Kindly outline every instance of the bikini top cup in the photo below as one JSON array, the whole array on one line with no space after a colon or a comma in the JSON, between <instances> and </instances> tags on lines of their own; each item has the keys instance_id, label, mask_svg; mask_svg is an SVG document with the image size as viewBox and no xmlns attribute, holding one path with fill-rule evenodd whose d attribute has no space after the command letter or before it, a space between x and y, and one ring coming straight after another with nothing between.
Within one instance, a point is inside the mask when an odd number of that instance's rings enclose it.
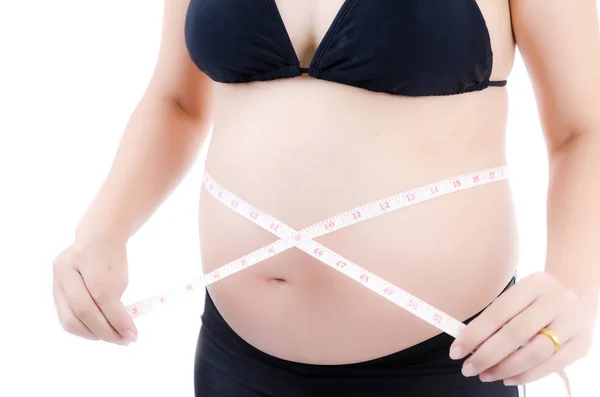
<instances>
[{"instance_id":1,"label":"bikini top cup","mask_svg":"<svg viewBox=\"0 0 600 397\"><path fill-rule=\"evenodd\" d=\"M197 66L214 81L224 83L237 83L272 80L299 76L305 73L315 78L395 95L416 96L450 95L482 90L490 86L505 86L507 81L490 81L493 59L489 32L476 0L345 0L318 46L308 68L302 68L276 4L275 0L191 0L186 16L185 37L190 57Z\"/></svg>"}]
</instances>

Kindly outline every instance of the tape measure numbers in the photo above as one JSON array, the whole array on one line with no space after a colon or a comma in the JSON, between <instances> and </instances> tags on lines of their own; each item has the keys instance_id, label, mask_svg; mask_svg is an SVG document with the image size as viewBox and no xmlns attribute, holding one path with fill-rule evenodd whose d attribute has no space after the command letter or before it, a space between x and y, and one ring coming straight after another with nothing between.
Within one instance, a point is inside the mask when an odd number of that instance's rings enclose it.
<instances>
[{"instance_id":1,"label":"tape measure numbers","mask_svg":"<svg viewBox=\"0 0 600 397\"><path fill-rule=\"evenodd\" d=\"M206 171L203 180L204 188L220 202L252 222L280 238L276 241L222 266L182 286L127 306L130 313L134 318L166 303L256 264L293 247L300 249L316 259L347 276L386 299L401 307L444 332L454 337L466 326L449 315L418 298L317 242L313 239L352 225L419 203L448 194L474 187L503 180L508 177L508 166L500 166L453 177L406 191L369 203L334 216L298 231L288 225L250 204L221 186Z\"/></svg>"}]
</instances>

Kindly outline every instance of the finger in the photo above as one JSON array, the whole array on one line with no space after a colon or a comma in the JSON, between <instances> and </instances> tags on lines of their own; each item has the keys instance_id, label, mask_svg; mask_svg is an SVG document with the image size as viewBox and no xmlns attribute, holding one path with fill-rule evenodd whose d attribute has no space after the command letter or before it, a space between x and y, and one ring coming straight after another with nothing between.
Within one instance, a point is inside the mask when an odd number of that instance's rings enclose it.
<instances>
[{"instance_id":1,"label":"finger","mask_svg":"<svg viewBox=\"0 0 600 397\"><path fill-rule=\"evenodd\" d=\"M92 276L90 276L83 280L89 294L108 322L122 337L134 343L137 338L138 332L132 318L115 291L120 290L106 274L102 275L97 273Z\"/></svg>"},{"instance_id":2,"label":"finger","mask_svg":"<svg viewBox=\"0 0 600 397\"><path fill-rule=\"evenodd\" d=\"M62 327L68 333L91 340L99 340L77 317L68 304L59 286L53 285L53 294L59 320Z\"/></svg>"},{"instance_id":3,"label":"finger","mask_svg":"<svg viewBox=\"0 0 600 397\"><path fill-rule=\"evenodd\" d=\"M563 345L560 350L549 358L538 365L516 376L511 377L504 380L505 385L514 385L523 384L539 380L550 374L561 371L566 367L585 355L585 352L589 350L589 341L584 338L573 338Z\"/></svg>"},{"instance_id":4,"label":"finger","mask_svg":"<svg viewBox=\"0 0 600 397\"><path fill-rule=\"evenodd\" d=\"M553 341L547 336L542 334L536 333L522 348L514 352L507 357L503 361L480 374L481 381L494 381L500 379L504 379L519 375L549 359L554 353L555 349ZM554 332L558 337L562 345L571 340L575 335L575 330L572 324L570 315L566 314L560 316L554 321L546 327Z\"/></svg>"},{"instance_id":5,"label":"finger","mask_svg":"<svg viewBox=\"0 0 600 397\"><path fill-rule=\"evenodd\" d=\"M534 302L542 293L542 291L552 288L556 288L556 281L549 276L541 274L536 276L535 283L526 282L525 278L499 296L461 331L456 339L453 343L450 350L450 357L454 359L460 359L472 352L486 340L495 333L505 324Z\"/></svg>"},{"instance_id":6,"label":"finger","mask_svg":"<svg viewBox=\"0 0 600 397\"><path fill-rule=\"evenodd\" d=\"M70 307L76 316L94 335L107 342L125 344L122 340L123 339L112 327L105 318L90 296L80 275L77 271L71 269L64 272L61 278L60 287Z\"/></svg>"},{"instance_id":7,"label":"finger","mask_svg":"<svg viewBox=\"0 0 600 397\"><path fill-rule=\"evenodd\" d=\"M476 352L463 363L463 374L466 376L472 376L484 371L493 366L498 364L512 353L516 351L518 347L525 344L537 334L539 330L551 323L557 315L557 312L561 312L565 306L562 293L542 296L513 318L494 334L486 340L478 347ZM552 351L548 352L549 357Z\"/></svg>"}]
</instances>

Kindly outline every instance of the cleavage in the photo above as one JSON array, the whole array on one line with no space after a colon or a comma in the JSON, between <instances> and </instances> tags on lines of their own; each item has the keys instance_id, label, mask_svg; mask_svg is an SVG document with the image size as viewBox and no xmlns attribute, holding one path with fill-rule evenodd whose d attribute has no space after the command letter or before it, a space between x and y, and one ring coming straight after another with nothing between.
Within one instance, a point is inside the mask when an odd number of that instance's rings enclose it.
<instances>
[{"instance_id":1,"label":"cleavage","mask_svg":"<svg viewBox=\"0 0 600 397\"><path fill-rule=\"evenodd\" d=\"M306 1L288 0L268 0L274 2L279 10L284 26L291 41L297 57L300 61L300 66L304 68L308 68L314 56L316 51L333 22L346 0L310 0Z\"/></svg>"}]
</instances>

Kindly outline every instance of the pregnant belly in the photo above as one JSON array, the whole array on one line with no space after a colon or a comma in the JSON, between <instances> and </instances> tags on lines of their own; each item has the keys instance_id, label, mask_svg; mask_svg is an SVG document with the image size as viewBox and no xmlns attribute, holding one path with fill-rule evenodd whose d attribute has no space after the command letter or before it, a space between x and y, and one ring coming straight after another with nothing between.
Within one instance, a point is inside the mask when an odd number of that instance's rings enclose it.
<instances>
[{"instance_id":1,"label":"pregnant belly","mask_svg":"<svg viewBox=\"0 0 600 397\"><path fill-rule=\"evenodd\" d=\"M227 111L218 112L206 163L207 172L222 186L258 208L298 230L355 207L412 188L457 175L504 164L504 123L498 118L505 99L494 92L453 99L439 98L426 102L383 102L373 105L373 97L364 103L342 104L349 94L330 99L326 90L310 98L324 98L325 103L310 102L307 114L317 114L313 119L283 109L299 109L294 104L264 103L275 95L252 97L252 107L232 95L227 98ZM505 180L454 193L386 214L314 239L325 246L459 320L465 320L486 306L501 292L514 273L517 260L517 232L509 181ZM210 285L208 289L220 313L238 335L257 348L279 358L305 363L332 364L363 361L396 352L434 336L441 331L294 247L265 261ZM204 191L200 200L200 235L204 273L208 272L279 239L233 211ZM248 109L275 109L267 116ZM470 118L456 118L458 112L469 113ZM318 113L327 103L328 115ZM411 126L410 120L427 120ZM272 127L288 124L284 130ZM289 98L309 97L290 94ZM440 117L425 117L432 112ZM350 115L349 108L358 110ZM342 103L338 110L333 104Z\"/></svg>"},{"instance_id":2,"label":"pregnant belly","mask_svg":"<svg viewBox=\"0 0 600 397\"><path fill-rule=\"evenodd\" d=\"M463 191L386 214L315 239L322 244L377 275L460 320L470 317L490 302L502 289L513 274L515 265L514 220L509 187L505 180ZM348 363L379 357L415 344L440 332L430 325L296 248L293 248L211 285L209 290L224 318L241 337L259 349L278 357L294 361L314 363ZM207 272L278 239L235 213L208 194L203 194L201 202L203 269ZM308 224L286 222L298 230Z\"/></svg>"}]
</instances>

